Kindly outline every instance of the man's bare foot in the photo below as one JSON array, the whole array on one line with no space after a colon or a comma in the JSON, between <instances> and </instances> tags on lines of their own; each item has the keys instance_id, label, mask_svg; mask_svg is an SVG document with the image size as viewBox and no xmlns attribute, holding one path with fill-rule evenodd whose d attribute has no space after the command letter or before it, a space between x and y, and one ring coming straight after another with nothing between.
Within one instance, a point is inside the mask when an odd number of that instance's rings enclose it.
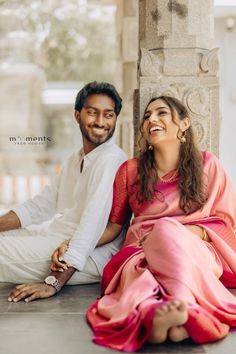
<instances>
[{"instance_id":1,"label":"man's bare foot","mask_svg":"<svg viewBox=\"0 0 236 354\"><path fill-rule=\"evenodd\" d=\"M186 329L182 326L175 326L171 328L168 333L168 337L171 341L175 342L179 342L184 340L185 339L189 338L189 335Z\"/></svg>"},{"instance_id":2,"label":"man's bare foot","mask_svg":"<svg viewBox=\"0 0 236 354\"><path fill-rule=\"evenodd\" d=\"M160 343L164 342L167 338L169 330L176 327L181 326L187 321L188 316L187 307L185 303L179 300L173 300L157 309L154 315L153 321L153 325L151 333L149 339L150 342L155 343ZM177 330L173 330L172 337L179 339L181 337L180 332L177 336Z\"/></svg>"}]
</instances>

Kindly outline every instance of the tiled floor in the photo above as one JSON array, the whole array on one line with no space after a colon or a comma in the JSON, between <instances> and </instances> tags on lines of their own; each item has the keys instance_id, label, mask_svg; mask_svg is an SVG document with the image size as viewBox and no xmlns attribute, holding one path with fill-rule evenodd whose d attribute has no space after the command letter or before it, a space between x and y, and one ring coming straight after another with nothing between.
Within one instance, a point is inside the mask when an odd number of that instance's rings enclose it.
<instances>
[{"instance_id":1,"label":"tiled floor","mask_svg":"<svg viewBox=\"0 0 236 354\"><path fill-rule=\"evenodd\" d=\"M114 353L116 352L96 345L91 340L92 334L86 322L84 315L88 307L96 298L99 292L99 285L69 286L64 288L59 295L48 299L38 300L28 304L23 302L17 303L7 303L7 297L13 286L9 284L0 284L0 354L101 354ZM177 353L220 354L231 354L235 353L236 341L236 332L231 334L224 340L213 344L201 346L195 345L190 342L178 345L177 344L153 345L147 345L138 353L158 353L165 354L169 353L173 354Z\"/></svg>"}]
</instances>

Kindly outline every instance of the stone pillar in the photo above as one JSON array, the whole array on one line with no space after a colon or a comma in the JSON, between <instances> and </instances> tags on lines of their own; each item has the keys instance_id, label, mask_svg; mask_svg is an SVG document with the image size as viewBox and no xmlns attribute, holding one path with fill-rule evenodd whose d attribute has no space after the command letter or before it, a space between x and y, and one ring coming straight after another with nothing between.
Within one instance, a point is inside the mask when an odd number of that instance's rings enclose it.
<instances>
[{"instance_id":1,"label":"stone pillar","mask_svg":"<svg viewBox=\"0 0 236 354\"><path fill-rule=\"evenodd\" d=\"M22 19L18 17L19 13L12 8L1 12L0 17L0 90L1 94L0 99L0 174L17 175L38 174L42 173L43 168L42 164L44 160L44 152L46 145L46 139L42 122L41 105L41 97L42 87L44 83L44 76L42 72L33 62L34 46L33 39L29 33L23 28Z\"/></svg>"},{"instance_id":2,"label":"stone pillar","mask_svg":"<svg viewBox=\"0 0 236 354\"><path fill-rule=\"evenodd\" d=\"M134 90L137 86L137 71L138 49L138 2L135 0L124 0L119 2L117 9L116 27L117 33L118 52L117 55L117 67L115 79L115 83L123 99L123 107L121 116L118 120L117 139L120 146L125 150L129 157L133 157L133 147L134 143L133 138L133 94Z\"/></svg>"},{"instance_id":3,"label":"stone pillar","mask_svg":"<svg viewBox=\"0 0 236 354\"><path fill-rule=\"evenodd\" d=\"M213 0L139 0L139 32L140 46L139 69L139 92L136 99L140 101L139 109L141 117L150 98L163 94L174 96L182 101L187 107L191 114L194 128L201 148L210 150L218 155L219 137L219 90L217 50L214 46L214 27ZM136 121L140 119L136 116Z\"/></svg>"}]
</instances>

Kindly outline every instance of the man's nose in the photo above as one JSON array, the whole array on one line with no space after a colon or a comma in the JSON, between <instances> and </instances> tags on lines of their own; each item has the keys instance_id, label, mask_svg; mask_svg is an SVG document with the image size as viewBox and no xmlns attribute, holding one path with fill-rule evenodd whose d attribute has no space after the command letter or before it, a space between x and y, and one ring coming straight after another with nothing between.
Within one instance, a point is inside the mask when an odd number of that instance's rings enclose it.
<instances>
[{"instance_id":1,"label":"man's nose","mask_svg":"<svg viewBox=\"0 0 236 354\"><path fill-rule=\"evenodd\" d=\"M99 126L103 126L104 124L104 119L102 111L100 114L99 112L96 116L96 124Z\"/></svg>"}]
</instances>

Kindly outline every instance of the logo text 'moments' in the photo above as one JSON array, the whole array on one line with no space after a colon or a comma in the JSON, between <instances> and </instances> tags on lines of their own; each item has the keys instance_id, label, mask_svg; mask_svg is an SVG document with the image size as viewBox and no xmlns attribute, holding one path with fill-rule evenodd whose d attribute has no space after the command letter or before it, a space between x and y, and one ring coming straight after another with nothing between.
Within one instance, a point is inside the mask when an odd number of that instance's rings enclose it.
<instances>
[{"instance_id":1,"label":"logo text 'moments'","mask_svg":"<svg viewBox=\"0 0 236 354\"><path fill-rule=\"evenodd\" d=\"M12 142L42 142L51 141L51 139L50 137L42 136L11 136L10 138L9 136L9 141Z\"/></svg>"}]
</instances>

